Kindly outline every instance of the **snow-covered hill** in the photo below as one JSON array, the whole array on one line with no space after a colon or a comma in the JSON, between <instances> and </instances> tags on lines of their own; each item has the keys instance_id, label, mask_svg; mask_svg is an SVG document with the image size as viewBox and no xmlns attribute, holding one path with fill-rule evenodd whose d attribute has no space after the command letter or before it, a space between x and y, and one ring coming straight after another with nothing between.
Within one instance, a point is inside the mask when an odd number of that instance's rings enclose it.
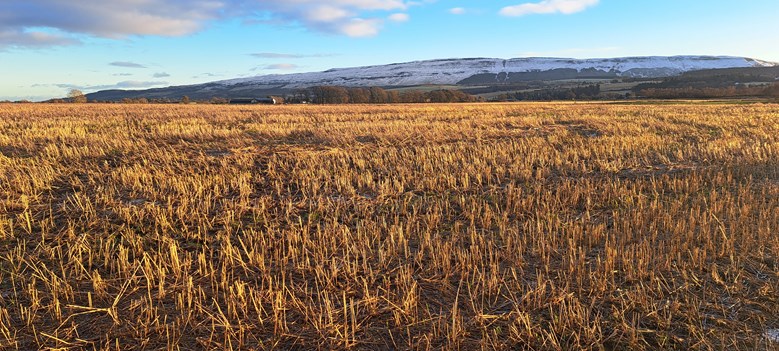
<instances>
[{"instance_id":1,"label":"snow-covered hill","mask_svg":"<svg viewBox=\"0 0 779 351\"><path fill-rule=\"evenodd\" d=\"M259 76L198 84L141 90L107 90L86 94L90 100L117 101L125 98L178 99L185 95L191 98L205 100L215 97L253 97L291 93L296 89L325 85L351 87L398 87L428 85L490 86L533 81L550 82L573 79L611 79L623 77L642 78L661 78L675 76L685 72L708 69L747 68L763 70L767 67L779 67L779 64L742 57L714 56L676 56L672 57L641 57L598 59L533 58L501 59L483 58L434 60L361 67L332 69L322 72Z\"/></svg>"},{"instance_id":2,"label":"snow-covered hill","mask_svg":"<svg viewBox=\"0 0 779 351\"><path fill-rule=\"evenodd\" d=\"M495 79L509 80L511 76L526 73L533 73L538 77L543 77L543 72L554 72L558 74L550 74L548 80L558 77L565 79L583 77L637 77L646 78L674 76L689 71L708 69L758 67L776 66L778 64L748 58L723 56L686 56L656 57L641 57L594 59L538 58L496 59L488 58L435 60L362 67L332 69L322 72L275 75L268 75L222 81L214 83L227 86L242 85L251 85L256 88L274 88L293 89L321 85L350 86L408 86L432 84L441 85L451 85L461 83L473 77L493 75Z\"/></svg>"}]
</instances>

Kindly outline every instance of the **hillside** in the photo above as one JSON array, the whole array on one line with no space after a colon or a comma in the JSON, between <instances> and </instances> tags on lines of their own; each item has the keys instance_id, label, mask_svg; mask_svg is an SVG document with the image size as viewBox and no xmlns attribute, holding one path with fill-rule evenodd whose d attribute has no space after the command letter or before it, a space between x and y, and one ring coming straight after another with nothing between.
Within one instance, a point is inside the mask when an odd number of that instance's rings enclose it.
<instances>
[{"instance_id":1,"label":"hillside","mask_svg":"<svg viewBox=\"0 0 779 351\"><path fill-rule=\"evenodd\" d=\"M690 71L725 69L746 69L777 66L776 63L741 57L717 56L682 56L664 57L655 56L651 57L638 57L599 59L532 58L503 59L487 58L453 59L422 61L384 65L332 69L321 72L267 75L213 82L203 84L131 91L123 90L110 90L87 94L90 100L116 100L141 97L177 99L184 95L197 99L206 99L214 97L240 97L287 93L302 88L325 85L352 87L402 87L426 85L456 85L460 86L493 85L532 81L553 81L577 79L656 78L673 77Z\"/></svg>"}]
</instances>

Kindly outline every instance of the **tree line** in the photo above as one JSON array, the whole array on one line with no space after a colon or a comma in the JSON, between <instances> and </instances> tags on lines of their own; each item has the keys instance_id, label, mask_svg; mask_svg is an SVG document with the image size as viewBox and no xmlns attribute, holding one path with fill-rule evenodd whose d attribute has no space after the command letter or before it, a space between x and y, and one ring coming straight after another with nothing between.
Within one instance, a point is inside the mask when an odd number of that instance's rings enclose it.
<instances>
[{"instance_id":1,"label":"tree line","mask_svg":"<svg viewBox=\"0 0 779 351\"><path fill-rule=\"evenodd\" d=\"M495 97L493 100L502 101L510 100L523 101L540 101L563 100L594 100L600 98L601 88L600 84L592 84L577 87L569 88L543 89L528 91L524 91L501 94Z\"/></svg>"},{"instance_id":2,"label":"tree line","mask_svg":"<svg viewBox=\"0 0 779 351\"><path fill-rule=\"evenodd\" d=\"M688 87L666 88L649 88L641 89L638 93L639 97L658 99L677 99L716 98L743 97L762 97L779 98L779 83L775 83L770 85L757 85L753 86L743 85L723 87Z\"/></svg>"},{"instance_id":3,"label":"tree line","mask_svg":"<svg viewBox=\"0 0 779 351\"><path fill-rule=\"evenodd\" d=\"M372 104L395 103L423 103L427 102L436 103L470 102L479 101L481 99L458 90L436 90L425 92L417 90L397 91L384 89L379 87L361 88L363 87L351 88L336 86L317 86L307 89L301 89L286 97L286 102L297 103L309 102L319 104Z\"/></svg>"},{"instance_id":4,"label":"tree line","mask_svg":"<svg viewBox=\"0 0 779 351\"><path fill-rule=\"evenodd\" d=\"M316 86L305 89L299 89L285 96L275 98L289 103L341 104L427 103L446 103L483 101L480 98L458 90L450 90L444 89L429 91L410 90L404 91L387 90L379 87L372 87L366 88L360 87L350 88L339 86ZM143 97L125 98L119 102L129 104L166 103L185 103L196 102L187 96L177 100L166 98L147 98ZM87 98L81 91L74 89L69 92L67 99L53 99L48 102L61 103L87 103ZM230 103L230 98L214 97L208 100L196 101L200 103L223 104Z\"/></svg>"}]
</instances>

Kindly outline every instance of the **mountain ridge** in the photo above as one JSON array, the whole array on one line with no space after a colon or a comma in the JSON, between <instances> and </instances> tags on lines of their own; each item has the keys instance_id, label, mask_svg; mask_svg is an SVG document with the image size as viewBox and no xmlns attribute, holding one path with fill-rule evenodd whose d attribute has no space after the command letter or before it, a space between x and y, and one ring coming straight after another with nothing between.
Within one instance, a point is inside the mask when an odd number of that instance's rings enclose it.
<instances>
[{"instance_id":1,"label":"mountain ridge","mask_svg":"<svg viewBox=\"0 0 779 351\"><path fill-rule=\"evenodd\" d=\"M651 56L584 59L538 57L505 59L495 58L462 58L426 60L356 67L334 68L319 72L261 75L257 76L216 81L207 83L141 90L110 90L87 94L88 98L95 100L117 100L123 97L176 98L186 95L198 99L216 97L242 97L269 94L283 94L294 90L325 85L351 87L364 87L377 86L386 88L431 85L469 86L513 83L531 81L548 81L578 79L657 78L672 77L686 72L711 69L777 67L779 63L744 57L730 56L717 56L686 55L682 56Z\"/></svg>"}]
</instances>

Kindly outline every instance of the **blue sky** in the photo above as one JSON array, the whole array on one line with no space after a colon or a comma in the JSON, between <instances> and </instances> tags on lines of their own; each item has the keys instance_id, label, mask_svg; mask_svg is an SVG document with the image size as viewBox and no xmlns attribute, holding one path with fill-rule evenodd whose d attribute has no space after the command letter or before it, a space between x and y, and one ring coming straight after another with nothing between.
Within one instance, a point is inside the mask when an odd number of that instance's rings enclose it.
<instances>
[{"instance_id":1,"label":"blue sky","mask_svg":"<svg viewBox=\"0 0 779 351\"><path fill-rule=\"evenodd\" d=\"M75 87L87 92L113 88L133 89L197 83L255 75L317 71L335 68L441 58L470 57L508 58L534 56L583 58L662 55L733 55L779 62L779 19L779 0L504 0L487 1L445 0L99 0L1 0L0 17L0 100L39 100L62 96Z\"/></svg>"}]
</instances>

